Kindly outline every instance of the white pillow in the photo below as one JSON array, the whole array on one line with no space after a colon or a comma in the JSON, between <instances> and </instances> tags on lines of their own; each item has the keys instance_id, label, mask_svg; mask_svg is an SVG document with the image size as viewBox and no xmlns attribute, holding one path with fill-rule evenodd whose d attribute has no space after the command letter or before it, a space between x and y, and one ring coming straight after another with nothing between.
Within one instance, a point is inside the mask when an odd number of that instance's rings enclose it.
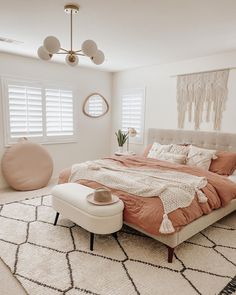
<instances>
[{"instance_id":1,"label":"white pillow","mask_svg":"<svg viewBox=\"0 0 236 295\"><path fill-rule=\"evenodd\" d=\"M187 155L189 151L189 145L173 144L170 149L169 152L174 154L183 155L187 156Z\"/></svg>"},{"instance_id":2,"label":"white pillow","mask_svg":"<svg viewBox=\"0 0 236 295\"><path fill-rule=\"evenodd\" d=\"M159 154L169 152L170 149L172 145L161 145L160 143L154 142L150 150L149 151L147 158L153 158L157 159Z\"/></svg>"},{"instance_id":3,"label":"white pillow","mask_svg":"<svg viewBox=\"0 0 236 295\"><path fill-rule=\"evenodd\" d=\"M179 164L185 164L186 160L186 156L185 155L170 153L160 153L162 154L158 155L157 159L160 160L168 161L169 162Z\"/></svg>"},{"instance_id":4,"label":"white pillow","mask_svg":"<svg viewBox=\"0 0 236 295\"><path fill-rule=\"evenodd\" d=\"M212 159L217 159L216 152L216 150L212 150L201 148L194 146L191 145L189 149L189 151L186 164L190 166L196 166L205 170L209 170L209 169L211 162Z\"/></svg>"}]
</instances>

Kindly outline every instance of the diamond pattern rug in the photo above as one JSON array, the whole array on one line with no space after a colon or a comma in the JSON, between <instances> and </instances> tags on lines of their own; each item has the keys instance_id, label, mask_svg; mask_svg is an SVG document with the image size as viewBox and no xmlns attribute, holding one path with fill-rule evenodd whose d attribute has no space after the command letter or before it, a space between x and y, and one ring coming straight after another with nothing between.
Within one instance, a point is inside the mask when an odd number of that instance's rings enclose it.
<instances>
[{"instance_id":1,"label":"diamond pattern rug","mask_svg":"<svg viewBox=\"0 0 236 295\"><path fill-rule=\"evenodd\" d=\"M236 212L193 237L178 247L172 264L167 263L167 251L164 245L140 233L125 227L118 234L117 239L110 235L104 236L95 236L94 252L89 251L89 233L70 221L60 216L57 226L53 226L55 211L51 208L51 196L44 196L0 205L0 256L11 271L30 295L52 295L56 294L77 295L81 294L124 295L142 294L147 295L172 294L190 295L199 294L207 295L220 294L236 294Z\"/></svg>"}]
</instances>

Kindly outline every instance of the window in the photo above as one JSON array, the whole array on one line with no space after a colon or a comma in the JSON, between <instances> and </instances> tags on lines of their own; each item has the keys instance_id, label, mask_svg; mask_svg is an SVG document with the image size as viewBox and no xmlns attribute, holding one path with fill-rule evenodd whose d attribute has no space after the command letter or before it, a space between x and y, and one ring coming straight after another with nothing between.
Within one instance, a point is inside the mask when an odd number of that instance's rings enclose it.
<instances>
[{"instance_id":1,"label":"window","mask_svg":"<svg viewBox=\"0 0 236 295\"><path fill-rule=\"evenodd\" d=\"M26 137L36 141L44 143L51 142L62 142L74 139L74 121L73 92L67 89L53 88L46 87L39 83L33 83L29 82L5 80L4 87L5 91L4 96L5 114L6 127L5 125L6 143L9 144L14 143L21 137Z\"/></svg>"},{"instance_id":2,"label":"window","mask_svg":"<svg viewBox=\"0 0 236 295\"><path fill-rule=\"evenodd\" d=\"M137 133L136 137L132 138L131 136L130 141L130 142L137 143L143 143L144 124L145 102L145 89L130 89L132 90L125 91L123 92L122 97L122 112L121 127L124 132L127 132L129 128L134 128L137 132Z\"/></svg>"},{"instance_id":3,"label":"window","mask_svg":"<svg viewBox=\"0 0 236 295\"><path fill-rule=\"evenodd\" d=\"M42 107L42 92L40 88L36 87L29 87L12 84L8 84L8 99L9 121L10 126L9 126L11 138L17 138L26 136L33 137L43 137Z\"/></svg>"},{"instance_id":4,"label":"window","mask_svg":"<svg viewBox=\"0 0 236 295\"><path fill-rule=\"evenodd\" d=\"M46 105L46 136L69 136L73 135L73 98L72 91L68 91L59 89L45 89Z\"/></svg>"}]
</instances>

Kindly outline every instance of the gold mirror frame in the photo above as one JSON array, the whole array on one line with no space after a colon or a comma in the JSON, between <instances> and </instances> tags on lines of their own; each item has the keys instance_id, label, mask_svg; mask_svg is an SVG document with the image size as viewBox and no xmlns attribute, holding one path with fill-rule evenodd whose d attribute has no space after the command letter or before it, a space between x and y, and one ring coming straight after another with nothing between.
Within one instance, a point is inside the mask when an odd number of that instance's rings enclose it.
<instances>
[{"instance_id":1,"label":"gold mirror frame","mask_svg":"<svg viewBox=\"0 0 236 295\"><path fill-rule=\"evenodd\" d=\"M108 113L109 109L109 105L107 101L104 96L99 93L95 93L97 92L93 93L86 97L85 101L84 101L82 109L84 114L89 117L92 118L98 118L103 116ZM105 113L104 111L101 115L97 116L93 116L86 112L86 105L89 99L93 96L96 95L97 95L101 97L105 103L106 107Z\"/></svg>"}]
</instances>

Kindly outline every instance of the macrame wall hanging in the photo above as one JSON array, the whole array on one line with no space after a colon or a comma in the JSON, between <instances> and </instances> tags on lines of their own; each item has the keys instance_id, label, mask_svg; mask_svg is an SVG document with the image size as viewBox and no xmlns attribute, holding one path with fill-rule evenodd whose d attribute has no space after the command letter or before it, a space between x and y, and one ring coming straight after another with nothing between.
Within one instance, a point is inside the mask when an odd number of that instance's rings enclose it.
<instances>
[{"instance_id":1,"label":"macrame wall hanging","mask_svg":"<svg viewBox=\"0 0 236 295\"><path fill-rule=\"evenodd\" d=\"M203 121L208 122L212 121L214 130L220 130L221 126L222 116L223 112L225 109L225 104L227 97L227 85L229 73L229 69L223 70L193 74L181 75L177 77L177 98L178 120L178 128L184 128L185 120L187 113L189 122L194 122L194 126L195 130L200 129L200 126ZM204 118L202 114L206 114Z\"/></svg>"}]
</instances>

